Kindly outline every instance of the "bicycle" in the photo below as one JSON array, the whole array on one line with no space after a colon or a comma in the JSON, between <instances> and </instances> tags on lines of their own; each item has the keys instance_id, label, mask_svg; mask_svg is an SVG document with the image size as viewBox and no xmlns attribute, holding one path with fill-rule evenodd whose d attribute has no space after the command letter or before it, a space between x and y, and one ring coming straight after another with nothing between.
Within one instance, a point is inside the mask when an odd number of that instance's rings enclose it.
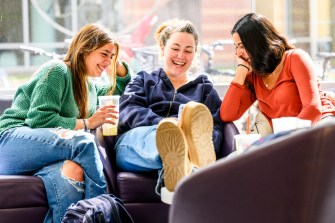
<instances>
[{"instance_id":1,"label":"bicycle","mask_svg":"<svg viewBox=\"0 0 335 223\"><path fill-rule=\"evenodd\" d=\"M54 52L49 52L44 50L40 48L23 45L21 45L20 48L22 50L28 51L34 55L39 55L49 57L53 59L55 59L62 60L65 56L67 54L58 54ZM106 83L104 82L108 81L108 77L105 71L104 70L100 77L89 77L90 80L96 83Z\"/></svg>"},{"instance_id":2,"label":"bicycle","mask_svg":"<svg viewBox=\"0 0 335 223\"><path fill-rule=\"evenodd\" d=\"M221 70L214 68L214 64L215 52L219 50L222 51L224 50L224 46L227 45L232 45L234 41L230 40L217 40L210 44L202 44L201 46L201 50L200 55L201 57L204 53L207 57L207 58L203 66L204 70L204 72L208 74L212 79L229 78L230 78L234 77L235 73L236 72L232 69L227 69Z\"/></svg>"},{"instance_id":3,"label":"bicycle","mask_svg":"<svg viewBox=\"0 0 335 223\"><path fill-rule=\"evenodd\" d=\"M159 50L157 46L147 46L145 47L141 47L131 48L134 54L133 63L132 61L133 68L135 72L144 71L150 73L154 70L158 69L162 64L160 63L159 56Z\"/></svg>"},{"instance_id":4,"label":"bicycle","mask_svg":"<svg viewBox=\"0 0 335 223\"><path fill-rule=\"evenodd\" d=\"M322 81L324 81L326 77L326 72L331 69L331 60L334 60L335 58L335 52L319 52L317 55L317 56L322 58L322 71L321 75L319 75Z\"/></svg>"},{"instance_id":5,"label":"bicycle","mask_svg":"<svg viewBox=\"0 0 335 223\"><path fill-rule=\"evenodd\" d=\"M38 55L50 57L53 59L63 59L65 55L66 54L61 55L54 52L49 52L44 50L40 48L34 47L23 45L21 45L20 48L22 50L28 51L34 55Z\"/></svg>"},{"instance_id":6,"label":"bicycle","mask_svg":"<svg viewBox=\"0 0 335 223\"><path fill-rule=\"evenodd\" d=\"M61 59L66 55L62 55L52 52L52 53L36 47L27 46L25 45L21 45L19 48L22 50L28 51L34 55L38 55L50 57L54 59ZM4 68L0 68L0 89L9 89L10 87L9 81L8 79L8 75L5 69Z\"/></svg>"}]
</instances>

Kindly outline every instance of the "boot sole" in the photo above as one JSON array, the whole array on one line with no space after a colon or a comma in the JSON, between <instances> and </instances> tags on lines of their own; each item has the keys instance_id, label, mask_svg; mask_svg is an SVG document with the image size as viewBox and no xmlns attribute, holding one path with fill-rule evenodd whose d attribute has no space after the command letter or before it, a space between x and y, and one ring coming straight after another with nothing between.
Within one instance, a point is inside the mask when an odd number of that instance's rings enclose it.
<instances>
[{"instance_id":1,"label":"boot sole","mask_svg":"<svg viewBox=\"0 0 335 223\"><path fill-rule=\"evenodd\" d=\"M187 146L185 136L181 128L176 120L167 118L164 119L158 124L156 136L156 142L158 151L163 163L164 173L164 179L165 187L170 191L174 191L175 186L178 181L182 178L187 175Z\"/></svg>"},{"instance_id":2,"label":"boot sole","mask_svg":"<svg viewBox=\"0 0 335 223\"><path fill-rule=\"evenodd\" d=\"M205 166L211 163L215 162L216 158L214 146L213 141L213 118L208 108L203 104L191 101L192 102L188 102L183 111L182 116L182 127L184 131L188 145L190 160L196 167L200 168Z\"/></svg>"}]
</instances>

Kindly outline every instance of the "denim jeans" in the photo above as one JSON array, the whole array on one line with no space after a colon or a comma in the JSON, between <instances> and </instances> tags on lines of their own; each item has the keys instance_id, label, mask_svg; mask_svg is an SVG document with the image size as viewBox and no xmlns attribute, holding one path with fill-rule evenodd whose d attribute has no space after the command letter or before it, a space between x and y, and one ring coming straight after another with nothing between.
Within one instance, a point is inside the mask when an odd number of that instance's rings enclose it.
<instances>
[{"instance_id":1,"label":"denim jeans","mask_svg":"<svg viewBox=\"0 0 335 223\"><path fill-rule=\"evenodd\" d=\"M50 210L47 215L44 222L52 222L57 223L61 221L69 205L83 199L94 197L101 194L106 193L106 182L103 173L103 168L93 134L80 131L74 131L65 129L45 128L32 129L28 127L18 127L6 131L0 137L0 175L33 175L41 177L45 186ZM84 170L84 178L85 182L79 182L69 178L62 174L62 167L66 160L71 160L79 164Z\"/></svg>"},{"instance_id":2,"label":"denim jeans","mask_svg":"<svg viewBox=\"0 0 335 223\"><path fill-rule=\"evenodd\" d=\"M119 137L115 146L116 154L116 162L118 167L126 171L139 172L162 169L162 161L159 155L156 144L156 136L157 124L152 126L143 126L132 129L125 133Z\"/></svg>"}]
</instances>

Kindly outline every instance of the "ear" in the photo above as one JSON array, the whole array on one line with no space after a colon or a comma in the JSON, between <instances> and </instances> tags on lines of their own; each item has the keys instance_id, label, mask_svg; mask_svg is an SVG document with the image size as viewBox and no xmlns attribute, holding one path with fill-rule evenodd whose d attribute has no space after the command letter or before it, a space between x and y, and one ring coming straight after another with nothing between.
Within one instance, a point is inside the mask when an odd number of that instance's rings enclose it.
<instances>
[{"instance_id":1,"label":"ear","mask_svg":"<svg viewBox=\"0 0 335 223\"><path fill-rule=\"evenodd\" d=\"M161 56L164 56L164 49L165 47L162 43L160 46L160 50Z\"/></svg>"}]
</instances>

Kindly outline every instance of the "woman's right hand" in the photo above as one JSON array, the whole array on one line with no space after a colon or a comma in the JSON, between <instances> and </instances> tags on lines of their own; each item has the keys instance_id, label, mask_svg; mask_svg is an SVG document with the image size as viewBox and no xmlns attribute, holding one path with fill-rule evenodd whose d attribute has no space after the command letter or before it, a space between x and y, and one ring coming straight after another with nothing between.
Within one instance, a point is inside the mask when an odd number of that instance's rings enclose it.
<instances>
[{"instance_id":1,"label":"woman's right hand","mask_svg":"<svg viewBox=\"0 0 335 223\"><path fill-rule=\"evenodd\" d=\"M237 56L236 57L235 59L237 66L235 73L235 76L233 81L236 83L241 84L239 85L244 85L245 80L248 73L252 71L252 69L249 61L248 60L248 59Z\"/></svg>"},{"instance_id":2,"label":"woman's right hand","mask_svg":"<svg viewBox=\"0 0 335 223\"><path fill-rule=\"evenodd\" d=\"M90 129L94 129L100 126L105 123L115 124L115 119L119 118L118 117L118 113L120 113L116 110L116 106L112 105L107 105L97 109L97 110L91 117L87 119L87 127Z\"/></svg>"}]
</instances>

